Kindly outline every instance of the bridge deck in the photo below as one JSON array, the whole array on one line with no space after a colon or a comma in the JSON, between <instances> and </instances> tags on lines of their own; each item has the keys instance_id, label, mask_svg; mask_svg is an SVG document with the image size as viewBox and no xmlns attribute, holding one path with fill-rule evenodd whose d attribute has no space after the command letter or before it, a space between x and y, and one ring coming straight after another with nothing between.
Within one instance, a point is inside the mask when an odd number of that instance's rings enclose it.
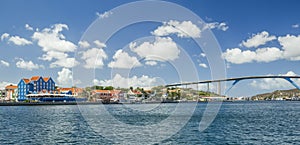
<instances>
[{"instance_id":1,"label":"bridge deck","mask_svg":"<svg viewBox=\"0 0 300 145\"><path fill-rule=\"evenodd\" d=\"M244 77L230 78L225 79L211 80L207 80L195 82L188 82L178 83L166 85L164 86L167 87L177 86L186 85L199 84L208 83L218 82L231 81L237 81L251 79L255 79L272 78L280 78L285 79L290 78L288 79L295 78L300 78L300 76L246 76L248 77Z\"/></svg>"}]
</instances>

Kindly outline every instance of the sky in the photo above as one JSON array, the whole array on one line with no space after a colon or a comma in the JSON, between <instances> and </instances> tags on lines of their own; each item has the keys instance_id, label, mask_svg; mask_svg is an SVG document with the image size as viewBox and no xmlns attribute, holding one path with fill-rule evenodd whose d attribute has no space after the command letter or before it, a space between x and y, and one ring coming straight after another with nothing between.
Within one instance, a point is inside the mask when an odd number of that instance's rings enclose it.
<instances>
[{"instance_id":1,"label":"sky","mask_svg":"<svg viewBox=\"0 0 300 145\"><path fill-rule=\"evenodd\" d=\"M300 74L299 64L300 60L300 12L298 0L266 0L262 1L256 0L245 0L241 1L235 0L193 0L187 1L183 0L167 1L162 5L157 1L157 8L150 5L143 5L143 2L150 3L154 1L108 1L92 0L88 1L78 0L45 0L41 1L33 0L28 1L22 0L1 0L0 5L0 15L1 19L0 28L0 88L10 83L17 84L21 78L29 78L36 75L52 77L59 86L66 87L75 86L82 87L94 85L112 85L116 87L140 86L145 87L168 84L179 82L207 80L220 77L215 75L224 73L226 78L249 76L272 75L296 75ZM279 89L290 89L294 87L283 80L272 79L242 81L228 92L228 96L250 96ZM200 85L200 89L207 90L206 85ZM220 73L213 68L219 65ZM215 64L219 59L223 59L221 63ZM213 83L211 89L213 90L217 88ZM223 87L230 87L230 82ZM300 81L295 81L300 85Z\"/></svg>"}]
</instances>

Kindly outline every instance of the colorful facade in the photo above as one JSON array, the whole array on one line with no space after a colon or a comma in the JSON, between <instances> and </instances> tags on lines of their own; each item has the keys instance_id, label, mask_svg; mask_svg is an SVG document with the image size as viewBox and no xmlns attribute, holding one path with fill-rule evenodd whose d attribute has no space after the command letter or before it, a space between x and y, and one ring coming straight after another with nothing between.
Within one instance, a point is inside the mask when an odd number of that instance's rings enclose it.
<instances>
[{"instance_id":1,"label":"colorful facade","mask_svg":"<svg viewBox=\"0 0 300 145\"><path fill-rule=\"evenodd\" d=\"M55 82L53 81L51 77L46 77L44 78L40 76L34 76L30 79L26 79L26 78L21 79L18 85L18 100L20 101L28 99L26 97L27 94L37 94L41 92L46 93L53 93L55 89Z\"/></svg>"},{"instance_id":2,"label":"colorful facade","mask_svg":"<svg viewBox=\"0 0 300 145\"><path fill-rule=\"evenodd\" d=\"M9 101L16 97L17 96L17 92L18 86L16 86L11 84L5 87L6 95L5 100Z\"/></svg>"},{"instance_id":3,"label":"colorful facade","mask_svg":"<svg viewBox=\"0 0 300 145\"><path fill-rule=\"evenodd\" d=\"M92 96L96 97L95 98L94 102L95 101L99 101L101 100L106 101L110 101L110 102L114 101L119 100L120 96L122 96L122 94L121 90L93 90L92 92Z\"/></svg>"}]
</instances>

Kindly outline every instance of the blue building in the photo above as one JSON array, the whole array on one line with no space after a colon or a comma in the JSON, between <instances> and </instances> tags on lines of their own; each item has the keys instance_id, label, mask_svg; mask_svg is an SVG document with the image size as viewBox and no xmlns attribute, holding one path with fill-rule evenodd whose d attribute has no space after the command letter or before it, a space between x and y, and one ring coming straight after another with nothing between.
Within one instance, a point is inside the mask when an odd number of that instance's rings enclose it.
<instances>
[{"instance_id":1,"label":"blue building","mask_svg":"<svg viewBox=\"0 0 300 145\"><path fill-rule=\"evenodd\" d=\"M28 99L26 97L27 94L50 93L53 93L55 89L55 83L51 77L46 77L44 78L40 76L34 76L30 79L26 79L26 78L21 79L18 85L18 100L21 101Z\"/></svg>"},{"instance_id":2,"label":"blue building","mask_svg":"<svg viewBox=\"0 0 300 145\"><path fill-rule=\"evenodd\" d=\"M32 92L33 90L33 84L29 81L31 80L27 79L23 78L18 84L18 100L21 101L22 101L26 99L26 95Z\"/></svg>"}]
</instances>

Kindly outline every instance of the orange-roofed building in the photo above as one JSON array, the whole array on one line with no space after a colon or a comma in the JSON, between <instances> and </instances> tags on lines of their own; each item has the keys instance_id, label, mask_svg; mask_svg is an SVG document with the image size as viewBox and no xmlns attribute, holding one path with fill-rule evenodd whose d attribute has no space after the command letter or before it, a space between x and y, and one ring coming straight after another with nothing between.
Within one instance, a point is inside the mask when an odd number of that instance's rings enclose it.
<instances>
[{"instance_id":1,"label":"orange-roofed building","mask_svg":"<svg viewBox=\"0 0 300 145\"><path fill-rule=\"evenodd\" d=\"M78 94L83 92L83 89L81 88L57 88L57 92L60 94L66 94L78 96Z\"/></svg>"},{"instance_id":2,"label":"orange-roofed building","mask_svg":"<svg viewBox=\"0 0 300 145\"><path fill-rule=\"evenodd\" d=\"M11 100L15 97L17 96L17 92L18 86L10 84L11 85L9 85L5 87L6 95L5 100L9 101L10 100Z\"/></svg>"},{"instance_id":3,"label":"orange-roofed building","mask_svg":"<svg viewBox=\"0 0 300 145\"><path fill-rule=\"evenodd\" d=\"M21 80L18 84L18 100L20 101L28 99L26 97L27 94L50 93L53 93L55 89L55 83L52 79L51 77L46 77L44 78L40 76L34 76L29 79L25 78L21 79Z\"/></svg>"},{"instance_id":4,"label":"orange-roofed building","mask_svg":"<svg viewBox=\"0 0 300 145\"><path fill-rule=\"evenodd\" d=\"M92 93L92 95L96 97L96 99L107 100L118 100L120 98L121 94L121 90L93 90Z\"/></svg>"}]
</instances>

